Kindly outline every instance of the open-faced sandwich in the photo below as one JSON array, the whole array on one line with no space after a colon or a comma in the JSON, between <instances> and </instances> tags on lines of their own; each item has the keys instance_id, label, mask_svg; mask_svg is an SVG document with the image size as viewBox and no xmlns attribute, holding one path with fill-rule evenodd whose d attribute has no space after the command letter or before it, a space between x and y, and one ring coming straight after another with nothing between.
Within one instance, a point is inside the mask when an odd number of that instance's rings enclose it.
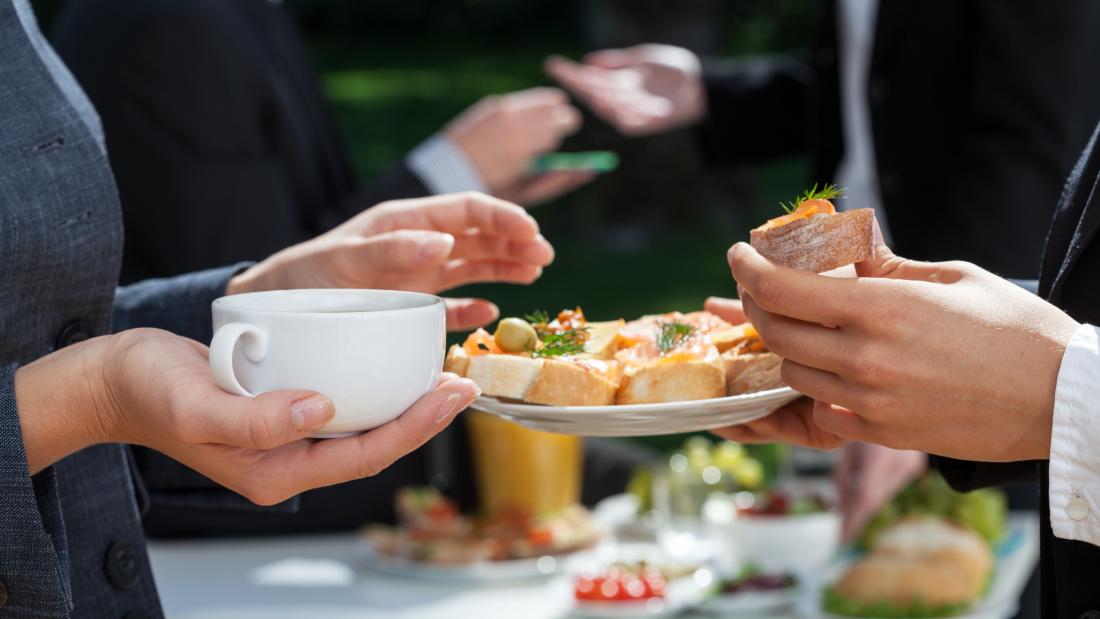
<instances>
[{"instance_id":1,"label":"open-faced sandwich","mask_svg":"<svg viewBox=\"0 0 1100 619\"><path fill-rule=\"evenodd\" d=\"M941 517L928 515L904 517L881 532L867 555L855 562L827 593L826 610L838 614L861 617L937 617L958 614L981 598L990 580L994 564L993 555L988 543L974 530Z\"/></svg>"},{"instance_id":2,"label":"open-faced sandwich","mask_svg":"<svg viewBox=\"0 0 1100 619\"><path fill-rule=\"evenodd\" d=\"M827 185L821 190L816 185L792 202L784 205L787 214L770 220L750 233L750 244L762 255L774 263L796 269L818 273L874 258L874 209L862 208L837 212L831 200L843 196L843 192L834 185Z\"/></svg>"},{"instance_id":3,"label":"open-faced sandwich","mask_svg":"<svg viewBox=\"0 0 1100 619\"><path fill-rule=\"evenodd\" d=\"M541 311L523 318L505 318L499 322L493 334L478 328L463 344L450 347L444 369L474 380L486 395L554 406L584 406L701 400L780 387L779 358L767 350L751 325L732 325L709 312L673 313L643 317L634 321L589 322L580 308L563 311L553 318Z\"/></svg>"},{"instance_id":4,"label":"open-faced sandwich","mask_svg":"<svg viewBox=\"0 0 1100 619\"><path fill-rule=\"evenodd\" d=\"M600 535L583 506L575 505L553 514L534 515L515 510L487 517L473 518L462 515L456 504L434 488L402 488L396 495L396 507L399 523L398 527L374 526L367 529L366 536L377 553L385 557L442 565L460 565L483 562L515 560L567 553L591 547L598 542Z\"/></svg>"}]
</instances>

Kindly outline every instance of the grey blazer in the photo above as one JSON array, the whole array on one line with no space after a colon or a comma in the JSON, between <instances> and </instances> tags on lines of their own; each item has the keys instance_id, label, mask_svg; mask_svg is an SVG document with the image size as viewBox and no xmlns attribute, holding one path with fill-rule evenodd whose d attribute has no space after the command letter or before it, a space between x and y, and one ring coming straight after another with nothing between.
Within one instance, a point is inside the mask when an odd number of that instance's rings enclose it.
<instances>
[{"instance_id":1,"label":"grey blazer","mask_svg":"<svg viewBox=\"0 0 1100 619\"><path fill-rule=\"evenodd\" d=\"M27 0L0 0L0 617L153 617L162 615L148 562L139 517L139 500L144 491L132 468L130 450L117 444L89 447L31 478L28 473L13 385L14 372L21 365L82 339L134 326L161 327L204 342L210 339L209 303L220 294L237 266L117 288L122 242L122 224L115 185L108 165L98 118L76 83L42 38Z\"/></svg>"}]
</instances>

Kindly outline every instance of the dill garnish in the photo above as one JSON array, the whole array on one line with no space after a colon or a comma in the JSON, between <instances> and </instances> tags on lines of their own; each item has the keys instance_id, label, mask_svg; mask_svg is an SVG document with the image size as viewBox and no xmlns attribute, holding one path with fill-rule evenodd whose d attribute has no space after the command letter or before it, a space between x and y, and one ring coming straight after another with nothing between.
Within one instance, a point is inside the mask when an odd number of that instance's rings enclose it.
<instances>
[{"instance_id":1,"label":"dill garnish","mask_svg":"<svg viewBox=\"0 0 1100 619\"><path fill-rule=\"evenodd\" d=\"M545 332L540 334L540 340L543 345L529 352L534 357L554 357L572 354L578 354L584 352L587 335L587 328L565 330L561 333Z\"/></svg>"},{"instance_id":2,"label":"dill garnish","mask_svg":"<svg viewBox=\"0 0 1100 619\"><path fill-rule=\"evenodd\" d=\"M790 213L796 210L802 202L816 199L831 200L844 197L845 193L845 189L841 188L834 184L830 183L825 185L819 189L816 182L811 189L806 190L792 201L779 203L786 213Z\"/></svg>"},{"instance_id":3,"label":"dill garnish","mask_svg":"<svg viewBox=\"0 0 1100 619\"><path fill-rule=\"evenodd\" d=\"M692 335L696 329L692 326L684 323L674 321L661 323L657 341L657 346L661 353L666 353Z\"/></svg>"},{"instance_id":4,"label":"dill garnish","mask_svg":"<svg viewBox=\"0 0 1100 619\"><path fill-rule=\"evenodd\" d=\"M566 355L583 353L588 334L588 328L586 327L562 330L549 326L552 321L550 315L544 310L535 310L530 314L524 316L525 320L531 324L539 338L541 345L527 351L534 357L554 357Z\"/></svg>"}]
</instances>

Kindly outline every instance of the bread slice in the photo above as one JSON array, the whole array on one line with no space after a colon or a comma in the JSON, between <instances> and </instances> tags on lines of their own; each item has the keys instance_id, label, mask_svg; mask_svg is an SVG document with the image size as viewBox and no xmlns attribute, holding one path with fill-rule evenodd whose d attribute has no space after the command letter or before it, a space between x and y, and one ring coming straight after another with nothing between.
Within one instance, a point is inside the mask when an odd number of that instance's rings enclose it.
<instances>
[{"instance_id":1,"label":"bread slice","mask_svg":"<svg viewBox=\"0 0 1100 619\"><path fill-rule=\"evenodd\" d=\"M592 406L613 404L618 386L618 362L590 359L579 359L533 358L525 355L489 354L471 356L458 344L449 349L443 369L474 380L486 395L556 406Z\"/></svg>"},{"instance_id":2,"label":"bread slice","mask_svg":"<svg viewBox=\"0 0 1100 619\"><path fill-rule=\"evenodd\" d=\"M543 359L518 355L498 354L473 355L469 361L466 377L475 382L485 395L524 400L529 390L539 377L544 365Z\"/></svg>"},{"instance_id":3,"label":"bread slice","mask_svg":"<svg viewBox=\"0 0 1100 619\"><path fill-rule=\"evenodd\" d=\"M619 384L615 379L614 373L601 373L581 362L557 359L545 359L536 378L527 390L523 398L527 402L557 406L596 406L613 404ZM616 362L605 362L610 365Z\"/></svg>"},{"instance_id":4,"label":"bread slice","mask_svg":"<svg viewBox=\"0 0 1100 619\"><path fill-rule=\"evenodd\" d=\"M780 226L759 228L750 232L750 244L763 256L776 264L800 270L818 273L874 258L874 209L863 208L831 214L821 214L800 218Z\"/></svg>"},{"instance_id":5,"label":"bread slice","mask_svg":"<svg viewBox=\"0 0 1100 619\"><path fill-rule=\"evenodd\" d=\"M682 360L670 361L658 359L646 364L629 367L624 373L616 399L616 404L636 404L700 400L727 396L725 367L720 359L708 360Z\"/></svg>"},{"instance_id":6,"label":"bread slice","mask_svg":"<svg viewBox=\"0 0 1100 619\"><path fill-rule=\"evenodd\" d=\"M780 374L782 358L774 353L768 352L738 353L730 351L721 355L725 365L727 380L727 391L729 395L736 395L750 393L778 388L785 385Z\"/></svg>"},{"instance_id":7,"label":"bread slice","mask_svg":"<svg viewBox=\"0 0 1100 619\"><path fill-rule=\"evenodd\" d=\"M463 347L459 345L452 345L448 351L444 361L444 371L449 372L465 377L468 371L470 359L469 355Z\"/></svg>"}]
</instances>

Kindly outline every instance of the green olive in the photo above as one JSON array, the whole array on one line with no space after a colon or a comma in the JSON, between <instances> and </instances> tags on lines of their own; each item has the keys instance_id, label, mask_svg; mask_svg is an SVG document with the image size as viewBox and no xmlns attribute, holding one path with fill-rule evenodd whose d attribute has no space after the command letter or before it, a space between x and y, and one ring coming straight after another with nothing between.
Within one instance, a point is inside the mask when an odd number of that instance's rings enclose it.
<instances>
[{"instance_id":1,"label":"green olive","mask_svg":"<svg viewBox=\"0 0 1100 619\"><path fill-rule=\"evenodd\" d=\"M499 322L494 335L497 345L505 352L518 353L533 350L538 340L535 330L528 322L518 318L505 318Z\"/></svg>"}]
</instances>

